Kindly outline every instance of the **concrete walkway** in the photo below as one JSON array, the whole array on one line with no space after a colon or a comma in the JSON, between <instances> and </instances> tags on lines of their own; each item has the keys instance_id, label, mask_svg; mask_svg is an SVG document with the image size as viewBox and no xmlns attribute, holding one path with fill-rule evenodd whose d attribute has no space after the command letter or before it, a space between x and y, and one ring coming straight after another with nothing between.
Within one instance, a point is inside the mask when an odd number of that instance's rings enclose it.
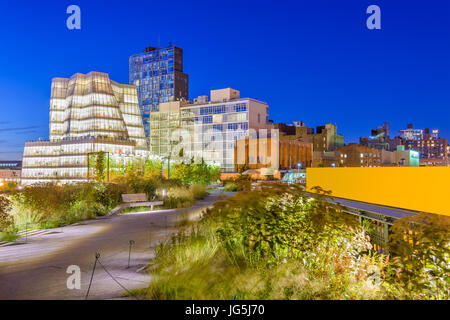
<instances>
[{"instance_id":1,"label":"concrete walkway","mask_svg":"<svg viewBox=\"0 0 450 320\"><path fill-rule=\"evenodd\" d=\"M84 299L86 294L94 263L96 251L100 253L100 261L116 280L115 282L98 263L97 265L88 299L112 299L119 298L126 292L117 282L127 289L146 287L151 279L144 269L154 256L154 250L155 246L177 232L176 221L182 218L188 212L199 212L201 208L212 205L218 198L220 192L214 190L205 200L199 201L188 210L166 210L98 218L62 228L56 228L53 232L28 238L28 242L0 248L0 299ZM70 265L78 265L81 270L81 289L68 289L66 283L69 276L66 271ZM130 268L128 268L129 240L135 241L131 251Z\"/></svg>"}]
</instances>

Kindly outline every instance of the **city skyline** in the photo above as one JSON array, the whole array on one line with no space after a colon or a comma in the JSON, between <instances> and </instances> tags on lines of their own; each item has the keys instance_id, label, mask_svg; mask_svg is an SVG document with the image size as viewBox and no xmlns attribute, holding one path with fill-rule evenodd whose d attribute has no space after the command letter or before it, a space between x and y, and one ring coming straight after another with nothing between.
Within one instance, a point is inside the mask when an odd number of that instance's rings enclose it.
<instances>
[{"instance_id":1,"label":"city skyline","mask_svg":"<svg viewBox=\"0 0 450 320\"><path fill-rule=\"evenodd\" d=\"M206 6L199 3L182 4L170 13L181 21L170 26L161 23L171 15L165 12L165 5L148 3L141 6L163 14L153 14L150 31L141 29L145 23L141 21L146 10L135 10L132 5L113 2L110 7L79 1L82 12L82 30L70 31L65 26L67 3L51 5L45 1L19 9L17 4L9 5L8 14L0 23L4 40L10 46L1 52L0 88L3 98L0 125L0 158L20 160L25 140L47 139L51 79L55 77L68 77L76 72L85 73L92 71L106 72L122 83L128 83L128 58L148 46L163 47L171 42L184 50L184 68L190 79L189 99L206 94L212 89L230 87L240 89L242 97L253 97L267 103L270 108L270 119L276 122L291 123L296 120L304 121L309 128L330 123L336 124L346 143L356 142L385 121L391 122L391 135L395 136L411 122L418 128L440 129L440 137L450 138L448 102L450 98L448 87L450 83L449 38L449 28L445 15L447 4L424 8L401 0L396 4L390 4L385 1L376 1L382 11L382 30L372 31L365 29L366 9L371 2L340 4L333 4L329 1L298 6L288 1L291 11L271 6L266 2L240 5L239 10L225 9L219 13L202 15L204 24L195 21L195 14L206 13L218 8L214 4ZM38 19L49 19L47 25L40 25ZM110 44L119 34L120 44ZM77 50L66 50L69 43Z\"/></svg>"}]
</instances>

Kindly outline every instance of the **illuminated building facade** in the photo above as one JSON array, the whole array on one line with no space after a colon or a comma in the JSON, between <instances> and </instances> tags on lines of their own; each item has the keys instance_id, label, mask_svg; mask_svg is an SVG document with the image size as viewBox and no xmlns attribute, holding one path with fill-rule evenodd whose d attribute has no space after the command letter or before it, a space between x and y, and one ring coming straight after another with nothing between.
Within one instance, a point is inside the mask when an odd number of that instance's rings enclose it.
<instances>
[{"instance_id":1,"label":"illuminated building facade","mask_svg":"<svg viewBox=\"0 0 450 320\"><path fill-rule=\"evenodd\" d=\"M398 146L403 145L404 138L398 136L390 139L390 123L385 121L383 125L371 130L371 135L368 137L360 137L360 144L369 147L382 150L392 151L396 151ZM412 135L412 133L407 133L410 134Z\"/></svg>"},{"instance_id":2,"label":"illuminated building facade","mask_svg":"<svg viewBox=\"0 0 450 320\"><path fill-rule=\"evenodd\" d=\"M342 167L371 167L394 166L419 166L419 152L412 150L405 150L404 146L398 146L396 151L390 151L382 149L373 148L353 143L340 148L336 152L337 163L333 166Z\"/></svg>"},{"instance_id":3,"label":"illuminated building facade","mask_svg":"<svg viewBox=\"0 0 450 320\"><path fill-rule=\"evenodd\" d=\"M430 134L430 129L426 128L420 138L411 140L405 140L404 144L406 148L418 151L420 155L421 160L434 159L439 159L443 160L444 166L448 161L448 140L443 138L439 138L439 134L438 130L433 130Z\"/></svg>"},{"instance_id":4,"label":"illuminated building facade","mask_svg":"<svg viewBox=\"0 0 450 320\"><path fill-rule=\"evenodd\" d=\"M271 136L264 138L255 138L247 137L237 141L235 148L235 170L238 171L242 168L256 169L267 168L278 170L303 169L312 165L312 160L313 152L311 143L297 140L289 140L276 137L272 140Z\"/></svg>"},{"instance_id":5,"label":"illuminated building facade","mask_svg":"<svg viewBox=\"0 0 450 320\"><path fill-rule=\"evenodd\" d=\"M364 146L354 143L347 145L342 147L337 150L336 155L339 163L335 166L346 167L378 167L382 166L382 151L377 149Z\"/></svg>"},{"instance_id":6,"label":"illuminated building facade","mask_svg":"<svg viewBox=\"0 0 450 320\"><path fill-rule=\"evenodd\" d=\"M149 137L151 129L150 126L150 113L159 111L159 103L183 100L188 101L188 75L183 72L183 49L170 45L165 48L157 48L149 47L145 49L143 53L131 56L129 60L129 83L136 86L140 105L141 113L147 137Z\"/></svg>"},{"instance_id":7,"label":"illuminated building facade","mask_svg":"<svg viewBox=\"0 0 450 320\"><path fill-rule=\"evenodd\" d=\"M54 78L52 82L52 88L50 104L50 141L60 140L68 138L91 137L99 137L120 140L128 140L135 141L137 146L141 148L147 148L146 141L137 98L136 88L132 85L120 84L109 79L108 73L92 72L86 75L78 73L70 78Z\"/></svg>"},{"instance_id":8,"label":"illuminated building facade","mask_svg":"<svg viewBox=\"0 0 450 320\"><path fill-rule=\"evenodd\" d=\"M131 157L148 155L148 149L138 103L136 88L131 85L120 84L109 79L108 73L92 72L88 74L76 74L69 79L63 78L53 78L50 105L50 126L49 141L34 141L26 142L23 157L22 181L24 185L39 182L57 181L63 183L88 180L89 155L102 151L107 153L108 160L112 159L125 161Z\"/></svg>"},{"instance_id":9,"label":"illuminated building facade","mask_svg":"<svg viewBox=\"0 0 450 320\"><path fill-rule=\"evenodd\" d=\"M167 156L171 151L175 143L177 143L176 131L180 129L181 117L181 106L185 105L187 102L177 101L169 102L161 103L158 111L151 113L150 117L151 121L150 150L153 155Z\"/></svg>"},{"instance_id":10,"label":"illuminated building facade","mask_svg":"<svg viewBox=\"0 0 450 320\"><path fill-rule=\"evenodd\" d=\"M328 152L336 150L344 145L344 136L337 134L337 126L333 124L328 124L314 128L310 128L304 125L304 122L297 121L292 125L287 125L283 123L275 123L274 127L280 131L280 139L291 139L295 140L302 139L303 141L307 141L313 144L314 150L316 152Z\"/></svg>"},{"instance_id":11,"label":"illuminated building facade","mask_svg":"<svg viewBox=\"0 0 450 320\"><path fill-rule=\"evenodd\" d=\"M400 130L400 137L405 140L419 140L422 138L423 134L423 130L421 129L415 129L413 125L414 124L408 124L407 127L408 128L404 130Z\"/></svg>"},{"instance_id":12,"label":"illuminated building facade","mask_svg":"<svg viewBox=\"0 0 450 320\"><path fill-rule=\"evenodd\" d=\"M0 161L0 186L9 182L20 183L21 178L22 162L23 161Z\"/></svg>"},{"instance_id":13,"label":"illuminated building facade","mask_svg":"<svg viewBox=\"0 0 450 320\"><path fill-rule=\"evenodd\" d=\"M194 104L181 101L162 103L159 111L151 113L151 127L150 146L152 154L159 156L177 158L182 149L183 158L188 160L193 158L197 161L203 160L208 163L220 166L223 172L234 172L235 162L235 157L234 153L235 141L248 136L258 134L260 129L270 129L272 125L268 124L268 104L249 98L240 98L240 92L230 88L211 91L211 102L207 96L202 96L194 100Z\"/></svg>"},{"instance_id":14,"label":"illuminated building facade","mask_svg":"<svg viewBox=\"0 0 450 320\"><path fill-rule=\"evenodd\" d=\"M190 148L187 153L197 159L203 158L207 163L219 165L223 172L235 172L235 147L236 141L248 136L255 137L262 133L267 136L272 128L268 120L268 106L266 103L249 98L241 98L238 90L227 88L228 89L211 90L211 102L206 102L202 101L197 104L192 104L181 106L181 127L191 139Z\"/></svg>"}]
</instances>

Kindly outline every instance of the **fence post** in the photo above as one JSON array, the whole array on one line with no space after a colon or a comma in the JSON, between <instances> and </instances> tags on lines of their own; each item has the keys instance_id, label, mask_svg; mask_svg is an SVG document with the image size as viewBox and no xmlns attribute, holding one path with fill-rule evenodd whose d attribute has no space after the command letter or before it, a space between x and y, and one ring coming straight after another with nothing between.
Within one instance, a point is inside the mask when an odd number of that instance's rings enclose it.
<instances>
[{"instance_id":1,"label":"fence post","mask_svg":"<svg viewBox=\"0 0 450 320\"><path fill-rule=\"evenodd\" d=\"M389 226L386 218L384 218L383 225L383 233L385 245L384 244L385 254L389 254L389 246L388 248L389 242Z\"/></svg>"},{"instance_id":2,"label":"fence post","mask_svg":"<svg viewBox=\"0 0 450 320\"><path fill-rule=\"evenodd\" d=\"M87 292L85 298L87 300L90 290L93 279L94 274L97 262L100 256L100 253L96 252L95 256L95 260L92 272L90 281Z\"/></svg>"},{"instance_id":3,"label":"fence post","mask_svg":"<svg viewBox=\"0 0 450 320\"><path fill-rule=\"evenodd\" d=\"M151 229L153 225L153 222L150 222L149 227L149 248L151 248Z\"/></svg>"},{"instance_id":4,"label":"fence post","mask_svg":"<svg viewBox=\"0 0 450 320\"><path fill-rule=\"evenodd\" d=\"M129 243L129 252L128 263L128 267L126 268L130 268L130 263L131 249L132 245L136 242L134 240L130 240Z\"/></svg>"}]
</instances>

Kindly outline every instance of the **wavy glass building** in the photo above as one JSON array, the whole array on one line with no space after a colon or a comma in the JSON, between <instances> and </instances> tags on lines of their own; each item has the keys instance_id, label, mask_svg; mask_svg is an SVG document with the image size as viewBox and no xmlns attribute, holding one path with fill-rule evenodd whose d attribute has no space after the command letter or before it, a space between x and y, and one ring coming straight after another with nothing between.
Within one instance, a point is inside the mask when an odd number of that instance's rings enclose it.
<instances>
[{"instance_id":1,"label":"wavy glass building","mask_svg":"<svg viewBox=\"0 0 450 320\"><path fill-rule=\"evenodd\" d=\"M129 60L129 72L130 84L135 85L137 89L141 112L147 137L150 137L150 113L159 111L159 103L183 100L188 100L188 75L183 72L183 49L170 45L164 48L147 47L142 53L131 56Z\"/></svg>"},{"instance_id":2,"label":"wavy glass building","mask_svg":"<svg viewBox=\"0 0 450 320\"><path fill-rule=\"evenodd\" d=\"M108 158L124 161L131 157L148 155L148 148L138 102L136 87L132 85L120 84L110 79L108 74L99 72L91 72L87 74L78 73L69 78L54 78L52 82L50 109L49 141L34 141L26 142L23 157L22 184L56 181L63 183L82 181L88 179L89 155L102 151L107 153Z\"/></svg>"}]
</instances>

